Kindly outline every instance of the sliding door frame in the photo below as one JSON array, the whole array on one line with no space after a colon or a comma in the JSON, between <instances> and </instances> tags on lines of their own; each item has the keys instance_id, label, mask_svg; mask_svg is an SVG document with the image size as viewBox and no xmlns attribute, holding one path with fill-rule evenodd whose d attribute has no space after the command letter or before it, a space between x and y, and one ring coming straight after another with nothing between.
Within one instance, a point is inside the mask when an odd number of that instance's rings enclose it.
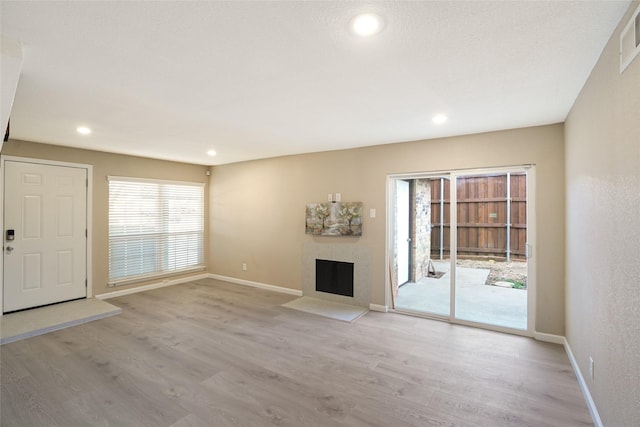
<instances>
[{"instance_id":1,"label":"sliding door frame","mask_svg":"<svg viewBox=\"0 0 640 427\"><path fill-rule=\"evenodd\" d=\"M452 170L417 173L389 174L387 178L387 196L386 257L387 261L386 268L385 305L394 311L392 291L393 264L394 226L395 219L393 205L395 198L395 180L404 179L445 178L450 186L450 303L449 316L419 312L412 310L400 310L399 312L446 321L453 323L513 334L533 337L535 332L536 292L536 231L535 168L533 164L500 167ZM458 177L497 173L517 173L526 173L527 217L527 327L523 330L463 320L456 317L455 295L457 246L457 194L455 182Z\"/></svg>"}]
</instances>

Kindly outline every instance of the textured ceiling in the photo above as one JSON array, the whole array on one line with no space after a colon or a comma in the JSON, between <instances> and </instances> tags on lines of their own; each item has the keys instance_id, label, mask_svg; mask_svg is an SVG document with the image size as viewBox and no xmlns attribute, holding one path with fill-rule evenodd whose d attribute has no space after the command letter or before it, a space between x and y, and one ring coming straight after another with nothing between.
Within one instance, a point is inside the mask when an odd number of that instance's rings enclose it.
<instances>
[{"instance_id":1,"label":"textured ceiling","mask_svg":"<svg viewBox=\"0 0 640 427\"><path fill-rule=\"evenodd\" d=\"M22 41L24 62L11 116L11 138L210 165L276 156L398 142L563 122L611 33L629 5L629 1L565 1L279 2L179 2L15 2L1 1L1 35ZM376 12L384 18L385 30L369 39L359 38L348 31L349 21L359 12ZM430 121L436 113L446 113L450 119L439 127ZM90 136L81 136L74 131L81 124L94 129ZM205 155L210 148L218 151L216 158Z\"/></svg>"}]
</instances>

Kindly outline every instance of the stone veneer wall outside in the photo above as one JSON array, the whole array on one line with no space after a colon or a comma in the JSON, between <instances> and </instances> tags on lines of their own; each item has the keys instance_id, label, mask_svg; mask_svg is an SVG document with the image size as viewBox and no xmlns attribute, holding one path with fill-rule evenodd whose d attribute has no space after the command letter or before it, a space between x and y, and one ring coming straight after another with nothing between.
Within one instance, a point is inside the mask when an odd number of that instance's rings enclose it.
<instances>
[{"instance_id":1,"label":"stone veneer wall outside","mask_svg":"<svg viewBox=\"0 0 640 427\"><path fill-rule=\"evenodd\" d=\"M431 245L431 190L430 179L416 179L413 183L413 189L412 200L414 208L413 215L413 221L411 233L412 241L412 269L411 280L415 282L427 276L430 257Z\"/></svg>"}]
</instances>

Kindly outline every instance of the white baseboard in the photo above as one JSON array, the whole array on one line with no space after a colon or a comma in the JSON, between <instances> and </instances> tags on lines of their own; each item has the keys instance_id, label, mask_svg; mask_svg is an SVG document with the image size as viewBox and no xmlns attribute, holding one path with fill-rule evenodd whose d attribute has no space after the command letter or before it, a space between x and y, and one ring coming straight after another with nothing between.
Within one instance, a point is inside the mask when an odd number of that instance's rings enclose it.
<instances>
[{"instance_id":1,"label":"white baseboard","mask_svg":"<svg viewBox=\"0 0 640 427\"><path fill-rule=\"evenodd\" d=\"M145 291L171 286L179 284L209 278L207 273L197 275L179 278L156 283L142 286L119 290L98 295L95 296L95 298L103 300L122 296Z\"/></svg>"},{"instance_id":2,"label":"white baseboard","mask_svg":"<svg viewBox=\"0 0 640 427\"><path fill-rule=\"evenodd\" d=\"M603 427L603 424L594 401L584 378L582 374L568 342L565 338L563 344L579 384L584 396L590 413L594 423L596 427Z\"/></svg>"},{"instance_id":3,"label":"white baseboard","mask_svg":"<svg viewBox=\"0 0 640 427\"><path fill-rule=\"evenodd\" d=\"M540 341L563 345L566 341L564 336L538 332L534 332L534 339Z\"/></svg>"},{"instance_id":4,"label":"white baseboard","mask_svg":"<svg viewBox=\"0 0 640 427\"><path fill-rule=\"evenodd\" d=\"M215 274L210 274L206 276L212 279L224 281L236 284L258 288L297 296L302 296L302 290L299 290L288 288L256 282Z\"/></svg>"},{"instance_id":5,"label":"white baseboard","mask_svg":"<svg viewBox=\"0 0 640 427\"><path fill-rule=\"evenodd\" d=\"M389 311L387 306L383 305L374 304L370 304L368 308L372 311L383 312L385 313Z\"/></svg>"}]
</instances>

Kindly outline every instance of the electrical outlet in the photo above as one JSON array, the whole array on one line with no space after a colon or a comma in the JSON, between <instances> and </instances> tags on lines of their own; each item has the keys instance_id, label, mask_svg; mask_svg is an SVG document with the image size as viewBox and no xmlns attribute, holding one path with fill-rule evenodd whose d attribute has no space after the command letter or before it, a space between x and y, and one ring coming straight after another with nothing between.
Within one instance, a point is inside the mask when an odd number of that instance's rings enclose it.
<instances>
[{"instance_id":1,"label":"electrical outlet","mask_svg":"<svg viewBox=\"0 0 640 427\"><path fill-rule=\"evenodd\" d=\"M591 380L595 379L594 378L594 361L592 357L589 357L589 372Z\"/></svg>"},{"instance_id":2,"label":"electrical outlet","mask_svg":"<svg viewBox=\"0 0 640 427\"><path fill-rule=\"evenodd\" d=\"M247 271L247 264L245 263L242 264L242 269L243 271Z\"/></svg>"}]
</instances>

